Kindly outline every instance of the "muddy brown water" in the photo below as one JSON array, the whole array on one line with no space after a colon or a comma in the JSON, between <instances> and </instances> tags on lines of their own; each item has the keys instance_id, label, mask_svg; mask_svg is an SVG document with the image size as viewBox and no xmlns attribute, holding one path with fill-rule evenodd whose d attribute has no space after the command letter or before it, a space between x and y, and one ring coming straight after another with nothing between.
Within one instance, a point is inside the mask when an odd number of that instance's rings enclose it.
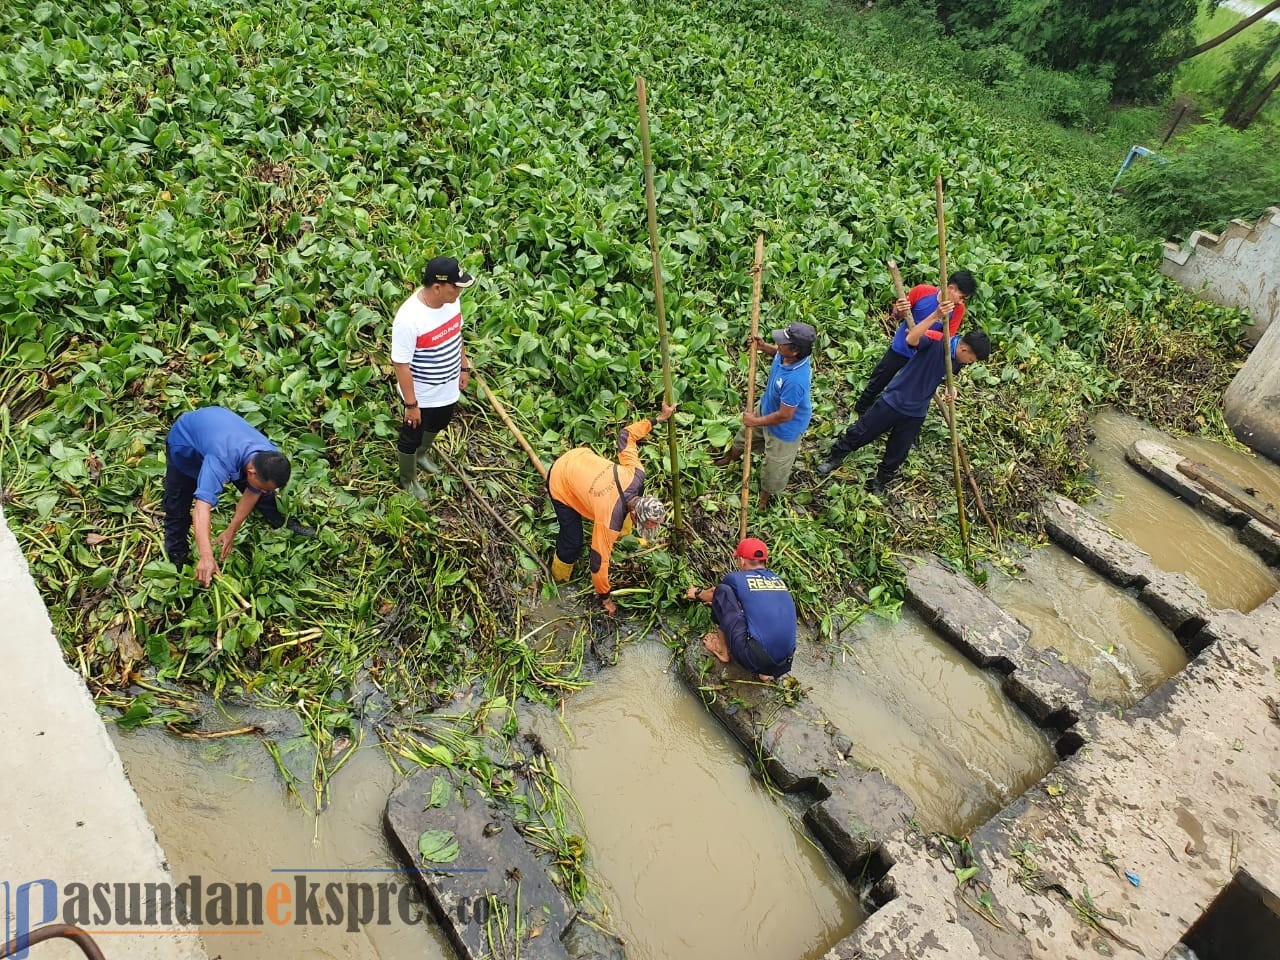
<instances>
[{"instance_id":1,"label":"muddy brown water","mask_svg":"<svg viewBox=\"0 0 1280 960\"><path fill-rule=\"evenodd\" d=\"M996 678L975 666L908 610L897 624L871 617L845 633L843 640L832 646L804 637L797 650L795 674L813 700L852 741L857 761L879 769L914 801L921 827L961 836L982 823L1044 776L1058 760L1048 738L1003 693Z\"/></svg>"},{"instance_id":2,"label":"muddy brown water","mask_svg":"<svg viewBox=\"0 0 1280 960\"><path fill-rule=\"evenodd\" d=\"M753 776L741 749L676 677L665 647L649 640L625 648L620 663L566 703L563 725L548 714L535 722L577 800L591 855L590 872L632 960L701 956L817 958L854 929L864 916L852 890L796 820L792 806L772 795ZM915 801L922 828L966 834L1038 781L1057 761L1049 741L1001 691L997 678L976 668L910 612L896 625L873 619L856 627L837 646L802 637L794 671L809 695L852 740L857 759L880 770ZM209 881L278 883L278 870L341 871L341 879L404 880L382 833L382 813L395 773L375 746L359 750L333 780L332 805L317 817L286 795L271 758L257 740L185 741L159 731L113 731L112 736L179 883L194 873ZM1165 492L1124 462L1124 451L1140 436L1160 440L1280 506L1280 470L1226 447L1199 439L1173 438L1134 419L1109 411L1096 416L1091 454L1104 497L1089 507L1166 569L1186 573L1218 606L1250 611L1280 586L1277 576L1225 528ZM1186 664L1178 643L1135 602L1055 547L1032 552L1018 581L992 574L991 596L1030 627L1036 647L1053 647L1088 673L1097 699L1131 704ZM247 936L207 936L209 954L228 960L276 960L280 957L452 960L454 954L433 922L366 926L354 934L340 927L290 925Z\"/></svg>"},{"instance_id":3,"label":"muddy brown water","mask_svg":"<svg viewBox=\"0 0 1280 960\"><path fill-rule=\"evenodd\" d=\"M1125 451L1138 438L1157 440L1206 465L1242 485L1255 487L1263 498L1280 504L1280 471L1225 446L1197 438L1175 438L1136 419L1113 411L1103 411L1092 420L1097 437L1088 452L1098 474L1098 484L1103 496L1087 507L1118 533L1148 553L1161 569L1182 573L1202 588L1213 606L1250 612L1280 587L1276 573L1236 539L1235 533L1156 485L1124 460Z\"/></svg>"},{"instance_id":4,"label":"muddy brown water","mask_svg":"<svg viewBox=\"0 0 1280 960\"><path fill-rule=\"evenodd\" d=\"M209 741L184 740L154 729L125 732L111 727L111 735L178 883L198 874L206 890L211 882L261 883L264 890L281 881L293 886L293 871L306 872L309 882L395 882L398 886L406 880L382 832L382 816L396 776L378 747L367 745L358 750L332 780L332 804L317 817L285 794L277 769L261 743L248 737ZM433 921L409 925L397 922L393 900L389 926L371 924L349 933L344 926L264 924L258 933L205 934L208 956L231 960L279 960L283 957L306 957L310 960L454 960L456 956Z\"/></svg>"},{"instance_id":5,"label":"muddy brown water","mask_svg":"<svg viewBox=\"0 0 1280 960\"><path fill-rule=\"evenodd\" d=\"M750 772L744 752L677 677L667 648L649 639L623 648L619 663L565 703L564 725L545 713L534 724L578 802L591 856L590 870L610 911L609 922L627 942L628 960L709 957L768 960L818 958L864 918L852 888L807 836L805 830Z\"/></svg>"},{"instance_id":6,"label":"muddy brown water","mask_svg":"<svg viewBox=\"0 0 1280 960\"><path fill-rule=\"evenodd\" d=\"M1040 650L1054 648L1065 661L1080 668L1090 679L1089 694L1099 701L1127 706L1137 702L1187 664L1186 654L1174 636L1133 597L1111 584L1064 550L1052 545L1034 550L1022 561L1023 573L1016 579L994 571L990 575L987 592L1003 609L1031 629L1031 644Z\"/></svg>"}]
</instances>

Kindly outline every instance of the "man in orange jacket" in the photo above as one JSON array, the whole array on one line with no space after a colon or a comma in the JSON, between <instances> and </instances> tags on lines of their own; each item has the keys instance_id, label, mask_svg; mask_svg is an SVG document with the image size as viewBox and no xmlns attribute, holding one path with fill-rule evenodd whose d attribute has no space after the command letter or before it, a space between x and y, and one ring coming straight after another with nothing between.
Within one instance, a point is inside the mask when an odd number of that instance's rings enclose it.
<instances>
[{"instance_id":1,"label":"man in orange jacket","mask_svg":"<svg viewBox=\"0 0 1280 960\"><path fill-rule=\"evenodd\" d=\"M610 595L609 565L612 550L617 541L635 529L642 536L653 537L666 517L666 507L658 498L644 495L645 474L638 453L638 443L651 432L654 423L646 419L627 425L618 433L618 463L603 458L587 447L575 448L560 456L548 470L547 487L560 526L551 570L558 583L568 580L583 547L583 518L593 522L590 552L590 567L596 594L609 614L616 614L616 605ZM675 407L664 403L656 422L665 422L675 412Z\"/></svg>"}]
</instances>

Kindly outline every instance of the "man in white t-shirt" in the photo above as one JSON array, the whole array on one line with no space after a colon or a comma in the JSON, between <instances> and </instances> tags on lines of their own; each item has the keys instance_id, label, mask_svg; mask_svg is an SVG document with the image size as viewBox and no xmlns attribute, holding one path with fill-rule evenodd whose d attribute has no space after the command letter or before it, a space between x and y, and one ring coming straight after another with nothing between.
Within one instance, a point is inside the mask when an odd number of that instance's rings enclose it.
<instances>
[{"instance_id":1,"label":"man in white t-shirt","mask_svg":"<svg viewBox=\"0 0 1280 960\"><path fill-rule=\"evenodd\" d=\"M469 369L462 338L461 292L475 281L453 257L435 257L424 268L421 287L400 306L393 321L391 359L404 409L398 438L400 487L424 500L427 495L415 477L418 466L433 474L440 471L428 454L438 435L451 421L461 390L467 386Z\"/></svg>"}]
</instances>

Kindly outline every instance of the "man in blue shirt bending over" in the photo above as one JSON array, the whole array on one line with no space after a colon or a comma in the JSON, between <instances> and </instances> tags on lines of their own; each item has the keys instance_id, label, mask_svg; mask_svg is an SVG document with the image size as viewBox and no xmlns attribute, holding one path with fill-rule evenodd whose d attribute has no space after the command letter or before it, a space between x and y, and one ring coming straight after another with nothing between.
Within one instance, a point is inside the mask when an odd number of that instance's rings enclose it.
<instances>
[{"instance_id":1,"label":"man in blue shirt bending over","mask_svg":"<svg viewBox=\"0 0 1280 960\"><path fill-rule=\"evenodd\" d=\"M179 568L191 559L187 532L194 522L198 559L195 572L197 581L207 588L218 571L218 562L229 555L235 535L250 512L256 509L273 529L287 524L276 504L275 492L287 484L291 473L290 463L268 439L237 414L223 407L209 407L182 414L175 422L166 439L167 465L164 492L165 525L164 538L166 555ZM221 549L215 561L211 529L211 515L224 485L230 480L242 493L231 521L218 539ZM298 535L314 537L315 531L289 519L288 528Z\"/></svg>"},{"instance_id":2,"label":"man in blue shirt bending over","mask_svg":"<svg viewBox=\"0 0 1280 960\"><path fill-rule=\"evenodd\" d=\"M906 334L906 343L916 351L870 408L848 427L816 470L823 477L836 470L846 456L887 433L888 437L884 454L875 477L866 486L873 493L883 492L905 460L920 432L931 401L939 386L945 379L945 343L950 347L956 370L972 362L987 359L990 353L990 341L983 330L977 329L958 337L935 340L925 335L929 328L951 314L951 303L943 301L932 313L914 319Z\"/></svg>"},{"instance_id":3,"label":"man in blue shirt bending over","mask_svg":"<svg viewBox=\"0 0 1280 960\"><path fill-rule=\"evenodd\" d=\"M722 663L734 662L766 681L783 676L790 671L796 644L796 612L794 602L782 578L767 568L768 549L764 542L756 538L746 538L739 543L735 552L739 569L725 576L716 588L688 587L685 598L711 604L713 621L718 625L704 637L704 647Z\"/></svg>"}]
</instances>

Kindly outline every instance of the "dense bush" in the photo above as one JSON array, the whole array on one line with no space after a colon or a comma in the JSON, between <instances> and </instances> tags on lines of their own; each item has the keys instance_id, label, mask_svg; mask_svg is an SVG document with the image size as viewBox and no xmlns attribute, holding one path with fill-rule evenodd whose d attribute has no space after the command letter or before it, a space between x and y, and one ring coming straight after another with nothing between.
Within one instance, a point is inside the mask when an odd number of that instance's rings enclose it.
<instances>
[{"instance_id":1,"label":"dense bush","mask_svg":"<svg viewBox=\"0 0 1280 960\"><path fill-rule=\"evenodd\" d=\"M1259 136L1210 122L1194 126L1163 151L1159 160L1148 160L1126 171L1120 186L1122 200L1134 231L1157 239L1185 237L1198 228L1218 233L1231 219L1255 220L1269 206L1280 202L1280 156Z\"/></svg>"},{"instance_id":2,"label":"dense bush","mask_svg":"<svg viewBox=\"0 0 1280 960\"><path fill-rule=\"evenodd\" d=\"M979 51L992 45L1004 45L1026 57L1033 64L1070 74L1085 67L1097 77L1114 76L1116 95L1155 97L1167 91L1170 77L1160 75L1155 67L1171 53L1189 46L1190 30L1198 5L1197 0L1130 0L1121 4L1110 0L936 0L923 7L938 17L964 46ZM895 4L917 7L913 0L892 0Z\"/></svg>"}]
</instances>

